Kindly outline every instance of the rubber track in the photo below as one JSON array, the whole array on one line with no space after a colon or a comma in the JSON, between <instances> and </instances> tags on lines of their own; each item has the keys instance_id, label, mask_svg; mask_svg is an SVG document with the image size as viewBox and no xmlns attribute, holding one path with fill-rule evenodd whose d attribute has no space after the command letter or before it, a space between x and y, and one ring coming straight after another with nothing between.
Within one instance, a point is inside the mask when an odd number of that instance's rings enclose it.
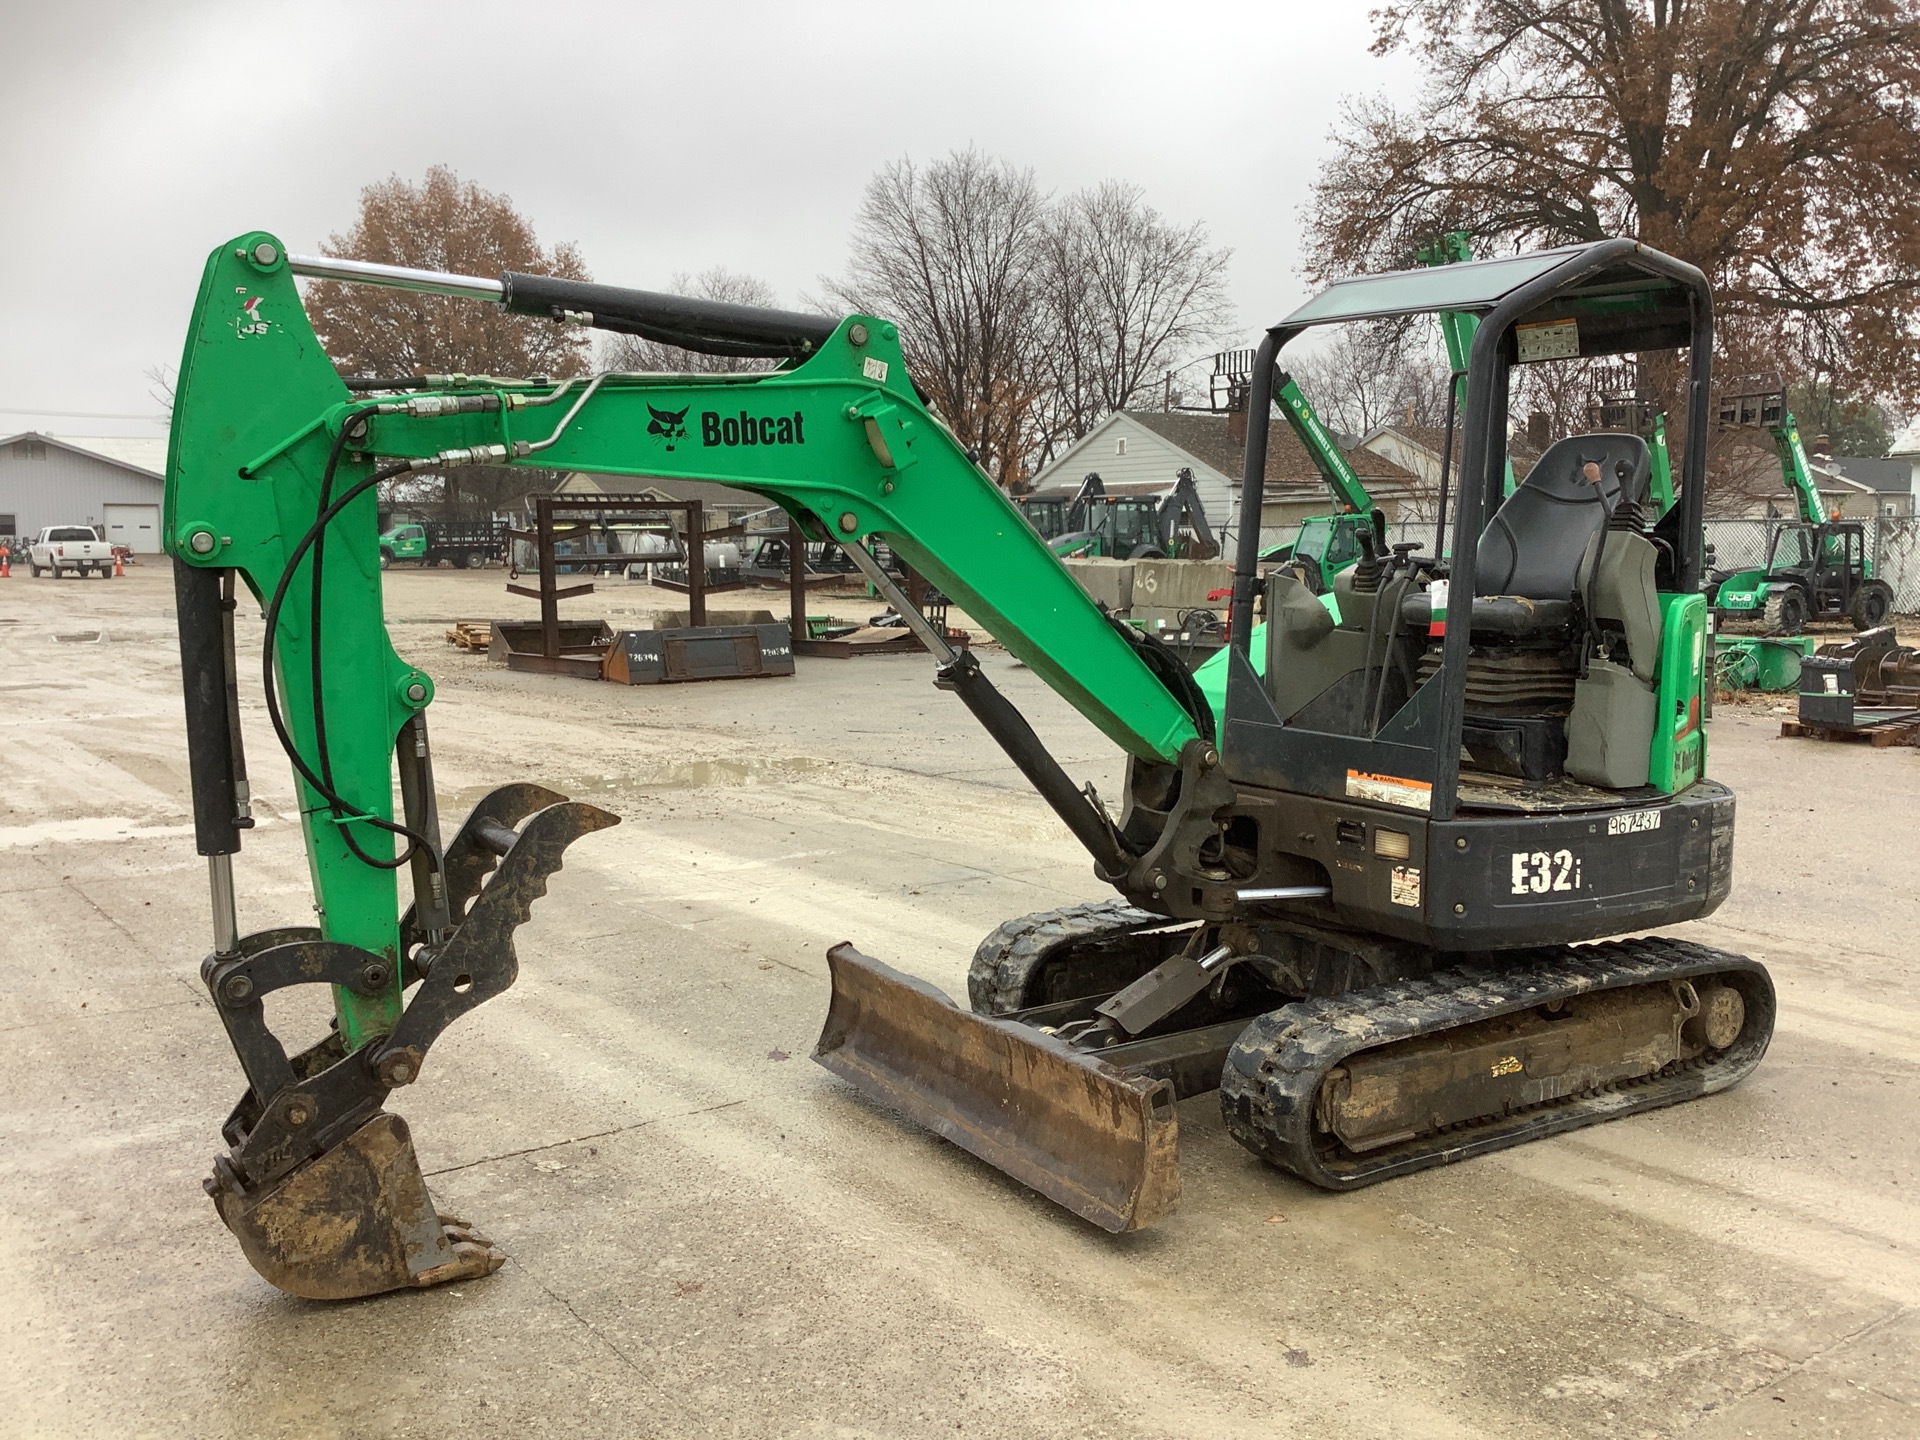
<instances>
[{"instance_id":1,"label":"rubber track","mask_svg":"<svg viewBox=\"0 0 1920 1440\"><path fill-rule=\"evenodd\" d=\"M977 1014L1001 1016L1026 1007L1025 989L1033 973L1053 951L1064 945L1125 934L1140 929L1176 923L1114 898L1034 913L1002 923L978 945L966 982L971 1009Z\"/></svg>"},{"instance_id":2,"label":"rubber track","mask_svg":"<svg viewBox=\"0 0 1920 1440\"><path fill-rule=\"evenodd\" d=\"M1474 963L1424 977L1291 1004L1253 1020L1231 1050L1222 1075L1221 1108L1227 1129L1238 1143L1262 1158L1326 1189L1345 1190L1524 1143L1537 1138L1712 1093L1738 1083L1757 1065L1771 1036L1776 1002L1767 971L1745 957L1674 939L1646 938L1519 952L1503 957L1498 967ZM1741 991L1748 1012L1740 1037L1724 1053L1652 1076L1447 1129L1363 1155L1352 1155L1314 1127L1315 1098L1329 1070L1355 1052L1537 1006L1555 999L1621 987L1697 977L1719 973Z\"/></svg>"}]
</instances>

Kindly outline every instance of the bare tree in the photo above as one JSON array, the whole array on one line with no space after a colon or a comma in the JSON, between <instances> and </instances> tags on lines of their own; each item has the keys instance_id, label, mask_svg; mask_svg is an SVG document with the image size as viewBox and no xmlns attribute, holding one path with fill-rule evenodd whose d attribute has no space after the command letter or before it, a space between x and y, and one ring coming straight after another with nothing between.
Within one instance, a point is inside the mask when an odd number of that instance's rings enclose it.
<instances>
[{"instance_id":1,"label":"bare tree","mask_svg":"<svg viewBox=\"0 0 1920 1440\"><path fill-rule=\"evenodd\" d=\"M636 336L614 335L606 345L603 358L607 368L632 372L731 373L771 370L778 363L772 360L711 355ZM780 304L772 285L756 277L717 266L695 275L676 271L669 285L671 294L772 309Z\"/></svg>"},{"instance_id":2,"label":"bare tree","mask_svg":"<svg viewBox=\"0 0 1920 1440\"><path fill-rule=\"evenodd\" d=\"M149 393L150 397L160 409L159 418L162 424L170 426L175 405L177 382L177 373L173 365L157 364L143 371L150 384Z\"/></svg>"},{"instance_id":3,"label":"bare tree","mask_svg":"<svg viewBox=\"0 0 1920 1440\"><path fill-rule=\"evenodd\" d=\"M1031 447L1031 423L1045 387L1039 320L1042 311L1041 242L1047 221L1047 202L1031 173L967 149L920 167L907 158L892 163L869 181L854 225L853 257L844 280L822 280L832 303L897 321L909 369L934 408L969 453L1004 486L1022 479Z\"/></svg>"},{"instance_id":4,"label":"bare tree","mask_svg":"<svg viewBox=\"0 0 1920 1440\"><path fill-rule=\"evenodd\" d=\"M1145 202L1140 188L1117 180L1073 194L1054 208L1040 234L1044 365L1049 383L1053 439L1078 440L1110 412L1136 405L1193 346L1216 339L1230 318L1224 275L1231 250L1211 248L1205 223L1176 227Z\"/></svg>"},{"instance_id":5,"label":"bare tree","mask_svg":"<svg viewBox=\"0 0 1920 1440\"><path fill-rule=\"evenodd\" d=\"M1391 323L1341 326L1326 344L1290 363L1289 369L1304 394L1331 428L1361 439L1384 424L1430 429L1444 426L1449 369L1431 336L1422 338L1410 327Z\"/></svg>"},{"instance_id":6,"label":"bare tree","mask_svg":"<svg viewBox=\"0 0 1920 1440\"><path fill-rule=\"evenodd\" d=\"M395 379L426 373L463 373L562 378L582 373L591 354L587 337L542 318L513 315L496 306L381 287L314 282L306 288L305 305L321 343L342 373ZM327 252L345 258L491 277L508 270L583 280L590 278L578 248L564 241L546 250L508 197L463 181L447 166L434 166L417 186L395 176L362 189L359 216L349 231L327 237ZM446 477L445 502L459 509L461 492L483 504L537 487L543 477L529 472L470 470Z\"/></svg>"},{"instance_id":7,"label":"bare tree","mask_svg":"<svg viewBox=\"0 0 1920 1440\"><path fill-rule=\"evenodd\" d=\"M1716 283L1723 312L1766 318L1782 353L1851 393L1920 396L1920 4L1913 0L1426 0L1394 0L1376 11L1376 52L1413 51L1433 78L1411 108L1378 98L1350 105L1310 207L1310 267L1319 277L1406 265L1417 245L1451 228L1522 246L1631 235L1701 266Z\"/></svg>"}]
</instances>

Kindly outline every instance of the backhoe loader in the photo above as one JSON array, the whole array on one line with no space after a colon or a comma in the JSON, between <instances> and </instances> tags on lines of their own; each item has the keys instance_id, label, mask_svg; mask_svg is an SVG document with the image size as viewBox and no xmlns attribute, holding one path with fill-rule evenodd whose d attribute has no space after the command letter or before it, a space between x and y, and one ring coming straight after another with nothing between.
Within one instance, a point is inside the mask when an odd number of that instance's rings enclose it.
<instances>
[{"instance_id":1,"label":"backhoe loader","mask_svg":"<svg viewBox=\"0 0 1920 1440\"><path fill-rule=\"evenodd\" d=\"M915 393L894 325L876 316L823 318L522 274L459 276L287 253L275 236L255 231L209 257L180 374L163 523L175 562L197 844L210 863L215 943L202 972L248 1080L207 1189L259 1273L295 1294L339 1298L486 1274L501 1257L465 1223L437 1213L391 1095L431 1070L430 1046L448 1024L514 980L513 932L572 842L616 817L527 783L495 791L442 845L426 736L432 681L391 652L381 619L375 489L385 479L482 463L714 480L763 495L848 555L922 634L940 687L958 695L1086 850L1116 899L1008 921L983 942L969 981L970 1010L848 945L835 946L818 1062L1098 1225L1121 1232L1164 1218L1178 1203L1176 1100L1215 1089L1235 1140L1312 1183L1341 1190L1727 1088L1757 1065L1772 1029L1772 984L1752 960L1672 939L1611 939L1712 912L1731 888L1734 797L1705 773L1699 571L1712 305L1699 271L1631 241L1612 240L1449 268L1363 278L1330 287L1262 339L1253 393L1274 393L1281 349L1312 326L1447 307L1477 313L1450 558L1368 549L1339 580L1339 620L1285 571L1260 580L1257 526L1240 535L1225 700L1218 714L1158 642L1102 613ZM600 374L559 382L462 375L341 378L314 337L295 276L404 287L724 355L777 358L779 369L738 374ZM1541 358L1684 347L1692 365L1682 503L1649 527L1645 442L1613 433L1563 439L1502 499L1508 369ZM295 768L320 924L238 935L233 860L249 818L237 720L236 584L265 606L262 675L277 741ZM1130 756L1119 813L1069 777L971 654L922 620L866 546L887 544ZM291 1058L263 1020L262 995L293 984L331 986L336 1028ZM1251 429L1243 505L1260 511L1266 431ZM1265 676L1249 659L1252 601L1265 586Z\"/></svg>"}]
</instances>

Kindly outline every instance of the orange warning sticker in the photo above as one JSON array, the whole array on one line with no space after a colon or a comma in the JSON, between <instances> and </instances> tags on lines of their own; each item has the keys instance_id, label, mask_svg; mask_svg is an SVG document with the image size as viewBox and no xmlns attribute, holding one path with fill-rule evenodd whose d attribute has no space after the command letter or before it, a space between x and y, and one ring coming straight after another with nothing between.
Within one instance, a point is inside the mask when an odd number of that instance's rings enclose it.
<instances>
[{"instance_id":1,"label":"orange warning sticker","mask_svg":"<svg viewBox=\"0 0 1920 1440\"><path fill-rule=\"evenodd\" d=\"M1431 810L1432 784L1416 780L1349 769L1346 778L1346 793L1348 797L1427 812Z\"/></svg>"}]
</instances>

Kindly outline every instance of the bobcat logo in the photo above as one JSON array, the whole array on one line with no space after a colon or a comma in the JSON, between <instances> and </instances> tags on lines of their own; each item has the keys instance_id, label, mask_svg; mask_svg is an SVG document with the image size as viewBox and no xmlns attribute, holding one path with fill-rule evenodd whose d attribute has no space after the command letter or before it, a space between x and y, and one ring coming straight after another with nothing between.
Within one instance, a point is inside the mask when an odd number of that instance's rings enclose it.
<instances>
[{"instance_id":1,"label":"bobcat logo","mask_svg":"<svg viewBox=\"0 0 1920 1440\"><path fill-rule=\"evenodd\" d=\"M685 419L691 406L685 407L677 412L665 411L655 407L649 403L647 407L652 418L647 430L648 434L662 437L666 442L666 449L669 453L675 449L675 441L686 437Z\"/></svg>"}]
</instances>

